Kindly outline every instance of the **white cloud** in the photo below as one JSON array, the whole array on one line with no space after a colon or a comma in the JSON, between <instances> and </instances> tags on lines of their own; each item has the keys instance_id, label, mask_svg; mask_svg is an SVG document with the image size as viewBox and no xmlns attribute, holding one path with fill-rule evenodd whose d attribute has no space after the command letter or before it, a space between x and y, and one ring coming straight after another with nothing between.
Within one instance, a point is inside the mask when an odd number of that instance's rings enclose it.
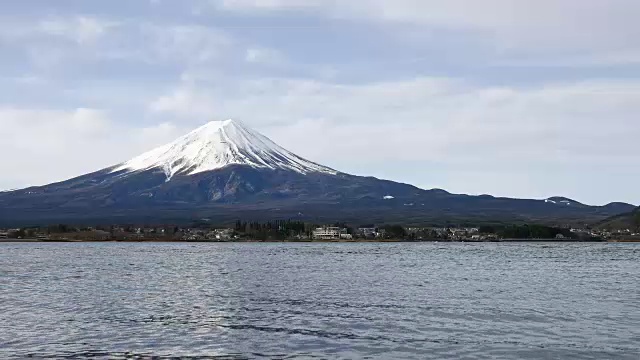
<instances>
[{"instance_id":1,"label":"white cloud","mask_svg":"<svg viewBox=\"0 0 640 360\"><path fill-rule=\"evenodd\" d=\"M180 133L180 130L175 124L167 122L163 122L156 126L150 127L142 129L142 133L144 137L153 138L168 138L172 140L176 135Z\"/></svg>"},{"instance_id":2,"label":"white cloud","mask_svg":"<svg viewBox=\"0 0 640 360\"><path fill-rule=\"evenodd\" d=\"M482 1L470 0L396 0L328 1L316 0L227 0L213 3L220 9L237 12L255 12L298 11L340 19L367 20L399 26L402 33L407 25L416 28L410 33L414 36L422 31L426 37L432 28L436 28L467 33L471 37L482 37L499 54L519 54L538 55L550 51L557 53L592 57L594 52L603 50L617 52L640 48L640 39L636 35L640 29L635 14L640 13L640 3L634 0L589 1L581 0L486 0ZM418 35L418 43L423 39Z\"/></svg>"},{"instance_id":3,"label":"white cloud","mask_svg":"<svg viewBox=\"0 0 640 360\"><path fill-rule=\"evenodd\" d=\"M138 44L142 56L147 58L150 63L160 59L178 61L191 64L196 63L206 63L223 57L232 44L231 39L224 33L218 30L208 27L193 25L183 25L165 26L153 24L143 24L140 28L142 43Z\"/></svg>"},{"instance_id":4,"label":"white cloud","mask_svg":"<svg viewBox=\"0 0 640 360\"><path fill-rule=\"evenodd\" d=\"M0 181L0 189L15 188L31 185L40 185L73 177L98 170L125 160L133 153L138 153L164 143L176 136L174 132L177 128L169 123L150 127L142 127L138 125L125 125L114 123L104 110L81 108L71 110L27 109L4 106L0 108L0 153L5 154L0 159L3 175Z\"/></svg>"},{"instance_id":5,"label":"white cloud","mask_svg":"<svg viewBox=\"0 0 640 360\"><path fill-rule=\"evenodd\" d=\"M271 10L296 8L300 9L307 8L318 8L324 6L335 6L335 2L332 0L219 0L210 1L210 3L217 7L229 10L248 10L252 9L267 10Z\"/></svg>"},{"instance_id":6,"label":"white cloud","mask_svg":"<svg viewBox=\"0 0 640 360\"><path fill-rule=\"evenodd\" d=\"M230 38L225 33L214 28L196 25L180 25L130 21L122 24L118 32L114 32L108 37L104 37L98 47L93 48L88 55L100 59L105 59L117 61L134 61L146 64L173 64L183 66L189 66L209 64L225 59L233 44Z\"/></svg>"},{"instance_id":7,"label":"white cloud","mask_svg":"<svg viewBox=\"0 0 640 360\"><path fill-rule=\"evenodd\" d=\"M25 74L20 76L10 77L2 80L9 80L21 85L41 85L46 83L46 80L36 75L32 74Z\"/></svg>"},{"instance_id":8,"label":"white cloud","mask_svg":"<svg viewBox=\"0 0 640 360\"><path fill-rule=\"evenodd\" d=\"M41 21L38 26L37 30L49 35L66 38L81 44L94 42L102 36L111 28L117 26L117 22L108 21L92 17L82 16L67 18L52 18Z\"/></svg>"},{"instance_id":9,"label":"white cloud","mask_svg":"<svg viewBox=\"0 0 640 360\"><path fill-rule=\"evenodd\" d=\"M167 95L159 97L149 104L149 110L158 113L166 113L184 118L195 117L206 118L216 113L216 109L214 105L215 98L204 92L197 92L185 87L182 87Z\"/></svg>"},{"instance_id":10,"label":"white cloud","mask_svg":"<svg viewBox=\"0 0 640 360\"><path fill-rule=\"evenodd\" d=\"M347 85L306 80L264 79L260 81L242 81L233 86L217 87L213 84L184 84L172 93L153 102L150 107L157 112L178 113L186 117L197 118L207 114L222 118L237 116L262 127L278 124L296 129L301 133L283 137L285 142L303 139L296 147L305 147L326 161L348 152L357 161L384 161L396 158L423 160L448 159L465 161L489 155L502 158L559 161L585 160L606 153L613 155L618 150L630 150L618 139L624 139L630 143L640 132L634 115L640 108L640 84L635 82L591 81L573 84L555 84L536 87L479 87L457 79L434 78L418 78L413 80L355 85ZM315 132L332 133L339 141L327 150L322 142L315 145L305 142L301 126ZM524 140L546 146L533 150L522 146ZM629 160L631 153L621 152L619 160ZM427 133L429 142L420 141ZM385 138L378 143L375 138Z\"/></svg>"},{"instance_id":11,"label":"white cloud","mask_svg":"<svg viewBox=\"0 0 640 360\"><path fill-rule=\"evenodd\" d=\"M246 50L245 61L251 63L273 65L281 65L285 64L286 60L284 55L280 52L274 49L263 47L251 47Z\"/></svg>"},{"instance_id":12,"label":"white cloud","mask_svg":"<svg viewBox=\"0 0 640 360\"><path fill-rule=\"evenodd\" d=\"M13 54L25 53L36 68L43 69L57 69L79 64L91 64L101 61L131 61L143 64L173 64L183 66L208 65L226 59L233 47L232 39L224 32L212 27L190 24L157 23L145 20L124 20L116 21L109 18L82 16L57 16L36 20L15 19L0 25L0 44L5 43L12 46Z\"/></svg>"},{"instance_id":13,"label":"white cloud","mask_svg":"<svg viewBox=\"0 0 640 360\"><path fill-rule=\"evenodd\" d=\"M37 42L54 39L69 41L82 45L92 43L107 35L110 31L118 28L119 22L92 16L74 15L70 16L46 17L39 19L31 19L9 18L0 25L0 40L7 42L28 42L33 41Z\"/></svg>"}]
</instances>

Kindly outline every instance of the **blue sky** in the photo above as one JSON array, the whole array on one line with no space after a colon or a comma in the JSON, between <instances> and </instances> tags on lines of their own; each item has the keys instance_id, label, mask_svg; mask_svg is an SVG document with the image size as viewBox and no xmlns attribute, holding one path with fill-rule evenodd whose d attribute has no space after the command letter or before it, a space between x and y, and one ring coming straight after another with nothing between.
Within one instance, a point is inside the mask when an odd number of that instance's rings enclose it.
<instances>
[{"instance_id":1,"label":"blue sky","mask_svg":"<svg viewBox=\"0 0 640 360\"><path fill-rule=\"evenodd\" d=\"M640 2L633 0L446 0L190 0L180 1L158 0L24 0L4 3L0 21L0 161L0 190L48 183L114 165L170 140L210 120L239 118L295 153L345 172L408 182L424 188L444 188L451 192L533 198L561 195L596 205L618 200L640 204L640 159L636 145L640 132Z\"/></svg>"}]
</instances>

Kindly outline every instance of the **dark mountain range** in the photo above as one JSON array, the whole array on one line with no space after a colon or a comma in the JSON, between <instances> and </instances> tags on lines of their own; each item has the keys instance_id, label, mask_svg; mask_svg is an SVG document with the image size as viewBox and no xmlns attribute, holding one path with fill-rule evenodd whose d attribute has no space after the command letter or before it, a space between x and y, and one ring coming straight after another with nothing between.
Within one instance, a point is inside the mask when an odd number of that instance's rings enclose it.
<instances>
[{"instance_id":1,"label":"dark mountain range","mask_svg":"<svg viewBox=\"0 0 640 360\"><path fill-rule=\"evenodd\" d=\"M640 207L633 211L613 216L597 224L597 228L606 229L617 230L628 229L634 231L640 232Z\"/></svg>"},{"instance_id":2,"label":"dark mountain range","mask_svg":"<svg viewBox=\"0 0 640 360\"><path fill-rule=\"evenodd\" d=\"M169 144L113 167L58 183L8 192L0 193L0 225L57 223L62 222L85 223L119 223L128 222L165 223L184 223L205 219L217 224L230 223L239 218L259 220L293 218L319 222L346 222L422 224L509 222L577 223L594 222L634 210L634 205L615 203L604 206L589 206L570 199L556 197L543 200L528 200L451 194L443 190L425 190L406 184L342 173L299 157L237 121L211 122Z\"/></svg>"}]
</instances>

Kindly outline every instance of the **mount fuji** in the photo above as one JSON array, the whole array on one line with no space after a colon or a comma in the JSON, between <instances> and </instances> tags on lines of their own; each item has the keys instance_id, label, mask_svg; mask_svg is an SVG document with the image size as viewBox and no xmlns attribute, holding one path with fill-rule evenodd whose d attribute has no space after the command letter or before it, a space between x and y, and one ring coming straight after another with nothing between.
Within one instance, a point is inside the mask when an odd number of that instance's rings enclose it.
<instances>
[{"instance_id":1,"label":"mount fuji","mask_svg":"<svg viewBox=\"0 0 640 360\"><path fill-rule=\"evenodd\" d=\"M634 205L615 203L604 206L588 206L572 200L560 201L560 197L543 200L528 200L452 194L440 189L425 190L409 185L375 178L350 175L305 159L283 148L268 138L237 120L211 122L165 145L117 165L92 173L54 184L0 193L0 225L39 224L66 222L94 224L136 222L159 223L183 223L204 219L219 224L232 222L239 218L257 220L294 218L319 222L334 222L339 221L368 223L443 224L450 222L478 223L488 221L534 221L548 223L581 223L597 221L633 210Z\"/></svg>"}]
</instances>

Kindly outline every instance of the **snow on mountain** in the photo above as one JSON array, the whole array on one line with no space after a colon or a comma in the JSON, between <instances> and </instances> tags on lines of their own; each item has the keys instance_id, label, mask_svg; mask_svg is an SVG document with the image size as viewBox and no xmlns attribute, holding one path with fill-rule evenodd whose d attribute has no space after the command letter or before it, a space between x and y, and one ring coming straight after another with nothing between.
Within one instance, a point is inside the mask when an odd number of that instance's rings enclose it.
<instances>
[{"instance_id":1,"label":"snow on mountain","mask_svg":"<svg viewBox=\"0 0 640 360\"><path fill-rule=\"evenodd\" d=\"M545 200L543 200L547 203L569 206L586 206L574 200L568 198L556 196L557 197L552 197Z\"/></svg>"},{"instance_id":2,"label":"snow on mountain","mask_svg":"<svg viewBox=\"0 0 640 360\"><path fill-rule=\"evenodd\" d=\"M224 121L213 121L166 145L157 148L119 165L112 169L113 173L122 171L131 172L141 171L158 168L163 169L169 180L177 174L191 175L223 168L229 165L248 165L255 168L280 169L289 170L304 174L317 172L329 174L338 174L335 170L304 159L281 147L265 136L251 129L240 121L231 119Z\"/></svg>"}]
</instances>

